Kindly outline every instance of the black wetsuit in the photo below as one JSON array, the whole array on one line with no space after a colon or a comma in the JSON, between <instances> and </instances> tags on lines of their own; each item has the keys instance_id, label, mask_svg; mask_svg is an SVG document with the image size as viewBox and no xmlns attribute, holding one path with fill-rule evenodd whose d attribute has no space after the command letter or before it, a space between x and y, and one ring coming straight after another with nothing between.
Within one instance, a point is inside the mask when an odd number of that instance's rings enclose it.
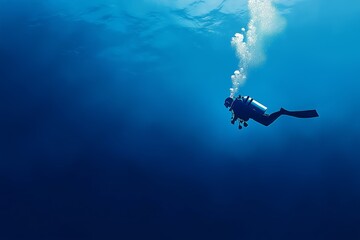
<instances>
[{"instance_id":1,"label":"black wetsuit","mask_svg":"<svg viewBox=\"0 0 360 240\"><path fill-rule=\"evenodd\" d=\"M280 110L269 115L267 114L263 114L253 109L251 105L246 105L241 98L235 98L229 110L233 112L233 118L231 122L234 124L236 120L240 119L246 122L250 119L252 119L266 126L270 125L272 123L279 117L282 115L286 115L299 118L310 118L317 117L319 116L316 110L296 111L288 111L282 108Z\"/></svg>"}]
</instances>

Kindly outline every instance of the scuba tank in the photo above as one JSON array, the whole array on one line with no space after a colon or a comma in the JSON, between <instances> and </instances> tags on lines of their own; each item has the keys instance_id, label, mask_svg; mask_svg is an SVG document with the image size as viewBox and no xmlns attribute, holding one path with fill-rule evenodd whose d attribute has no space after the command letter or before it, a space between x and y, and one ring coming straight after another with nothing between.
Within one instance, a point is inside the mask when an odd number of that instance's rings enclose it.
<instances>
[{"instance_id":1,"label":"scuba tank","mask_svg":"<svg viewBox=\"0 0 360 240\"><path fill-rule=\"evenodd\" d=\"M265 114L267 107L258 102L252 98L248 96L242 96L241 98L244 104L248 106L255 111L261 114Z\"/></svg>"}]
</instances>

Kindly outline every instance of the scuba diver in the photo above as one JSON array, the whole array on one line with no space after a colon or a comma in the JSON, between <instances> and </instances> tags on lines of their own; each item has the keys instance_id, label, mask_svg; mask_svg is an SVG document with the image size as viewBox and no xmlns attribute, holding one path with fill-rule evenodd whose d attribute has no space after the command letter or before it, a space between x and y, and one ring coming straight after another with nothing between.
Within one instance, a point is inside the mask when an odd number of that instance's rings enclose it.
<instances>
[{"instance_id":1,"label":"scuba diver","mask_svg":"<svg viewBox=\"0 0 360 240\"><path fill-rule=\"evenodd\" d=\"M264 114L268 108L248 96L239 96L234 99L230 97L226 99L224 104L226 108L228 108L233 114L231 122L233 125L239 119L239 129L241 129L243 124L244 128L248 126L247 120L252 119L261 124L268 126L272 123L279 117L282 115L286 115L299 118L313 118L319 116L316 110L294 111L289 111L282 108L278 111L271 114Z\"/></svg>"}]
</instances>

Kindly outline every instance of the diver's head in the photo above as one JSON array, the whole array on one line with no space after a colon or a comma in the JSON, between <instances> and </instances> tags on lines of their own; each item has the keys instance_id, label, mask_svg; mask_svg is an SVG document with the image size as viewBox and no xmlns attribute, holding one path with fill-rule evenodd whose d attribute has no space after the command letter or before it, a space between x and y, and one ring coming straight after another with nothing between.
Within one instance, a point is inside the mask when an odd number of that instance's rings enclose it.
<instances>
[{"instance_id":1,"label":"diver's head","mask_svg":"<svg viewBox=\"0 0 360 240\"><path fill-rule=\"evenodd\" d=\"M234 100L230 97L226 98L226 99L224 104L226 108L230 107L232 104Z\"/></svg>"}]
</instances>

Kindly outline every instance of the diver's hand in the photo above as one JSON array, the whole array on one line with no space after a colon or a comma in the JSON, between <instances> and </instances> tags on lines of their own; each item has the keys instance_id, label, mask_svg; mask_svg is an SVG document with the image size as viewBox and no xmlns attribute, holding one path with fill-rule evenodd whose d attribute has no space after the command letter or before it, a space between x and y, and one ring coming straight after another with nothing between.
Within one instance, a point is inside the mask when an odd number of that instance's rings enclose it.
<instances>
[{"instance_id":1,"label":"diver's hand","mask_svg":"<svg viewBox=\"0 0 360 240\"><path fill-rule=\"evenodd\" d=\"M237 117L233 117L231 121L231 124L235 124L235 122L236 122L238 118Z\"/></svg>"}]
</instances>

